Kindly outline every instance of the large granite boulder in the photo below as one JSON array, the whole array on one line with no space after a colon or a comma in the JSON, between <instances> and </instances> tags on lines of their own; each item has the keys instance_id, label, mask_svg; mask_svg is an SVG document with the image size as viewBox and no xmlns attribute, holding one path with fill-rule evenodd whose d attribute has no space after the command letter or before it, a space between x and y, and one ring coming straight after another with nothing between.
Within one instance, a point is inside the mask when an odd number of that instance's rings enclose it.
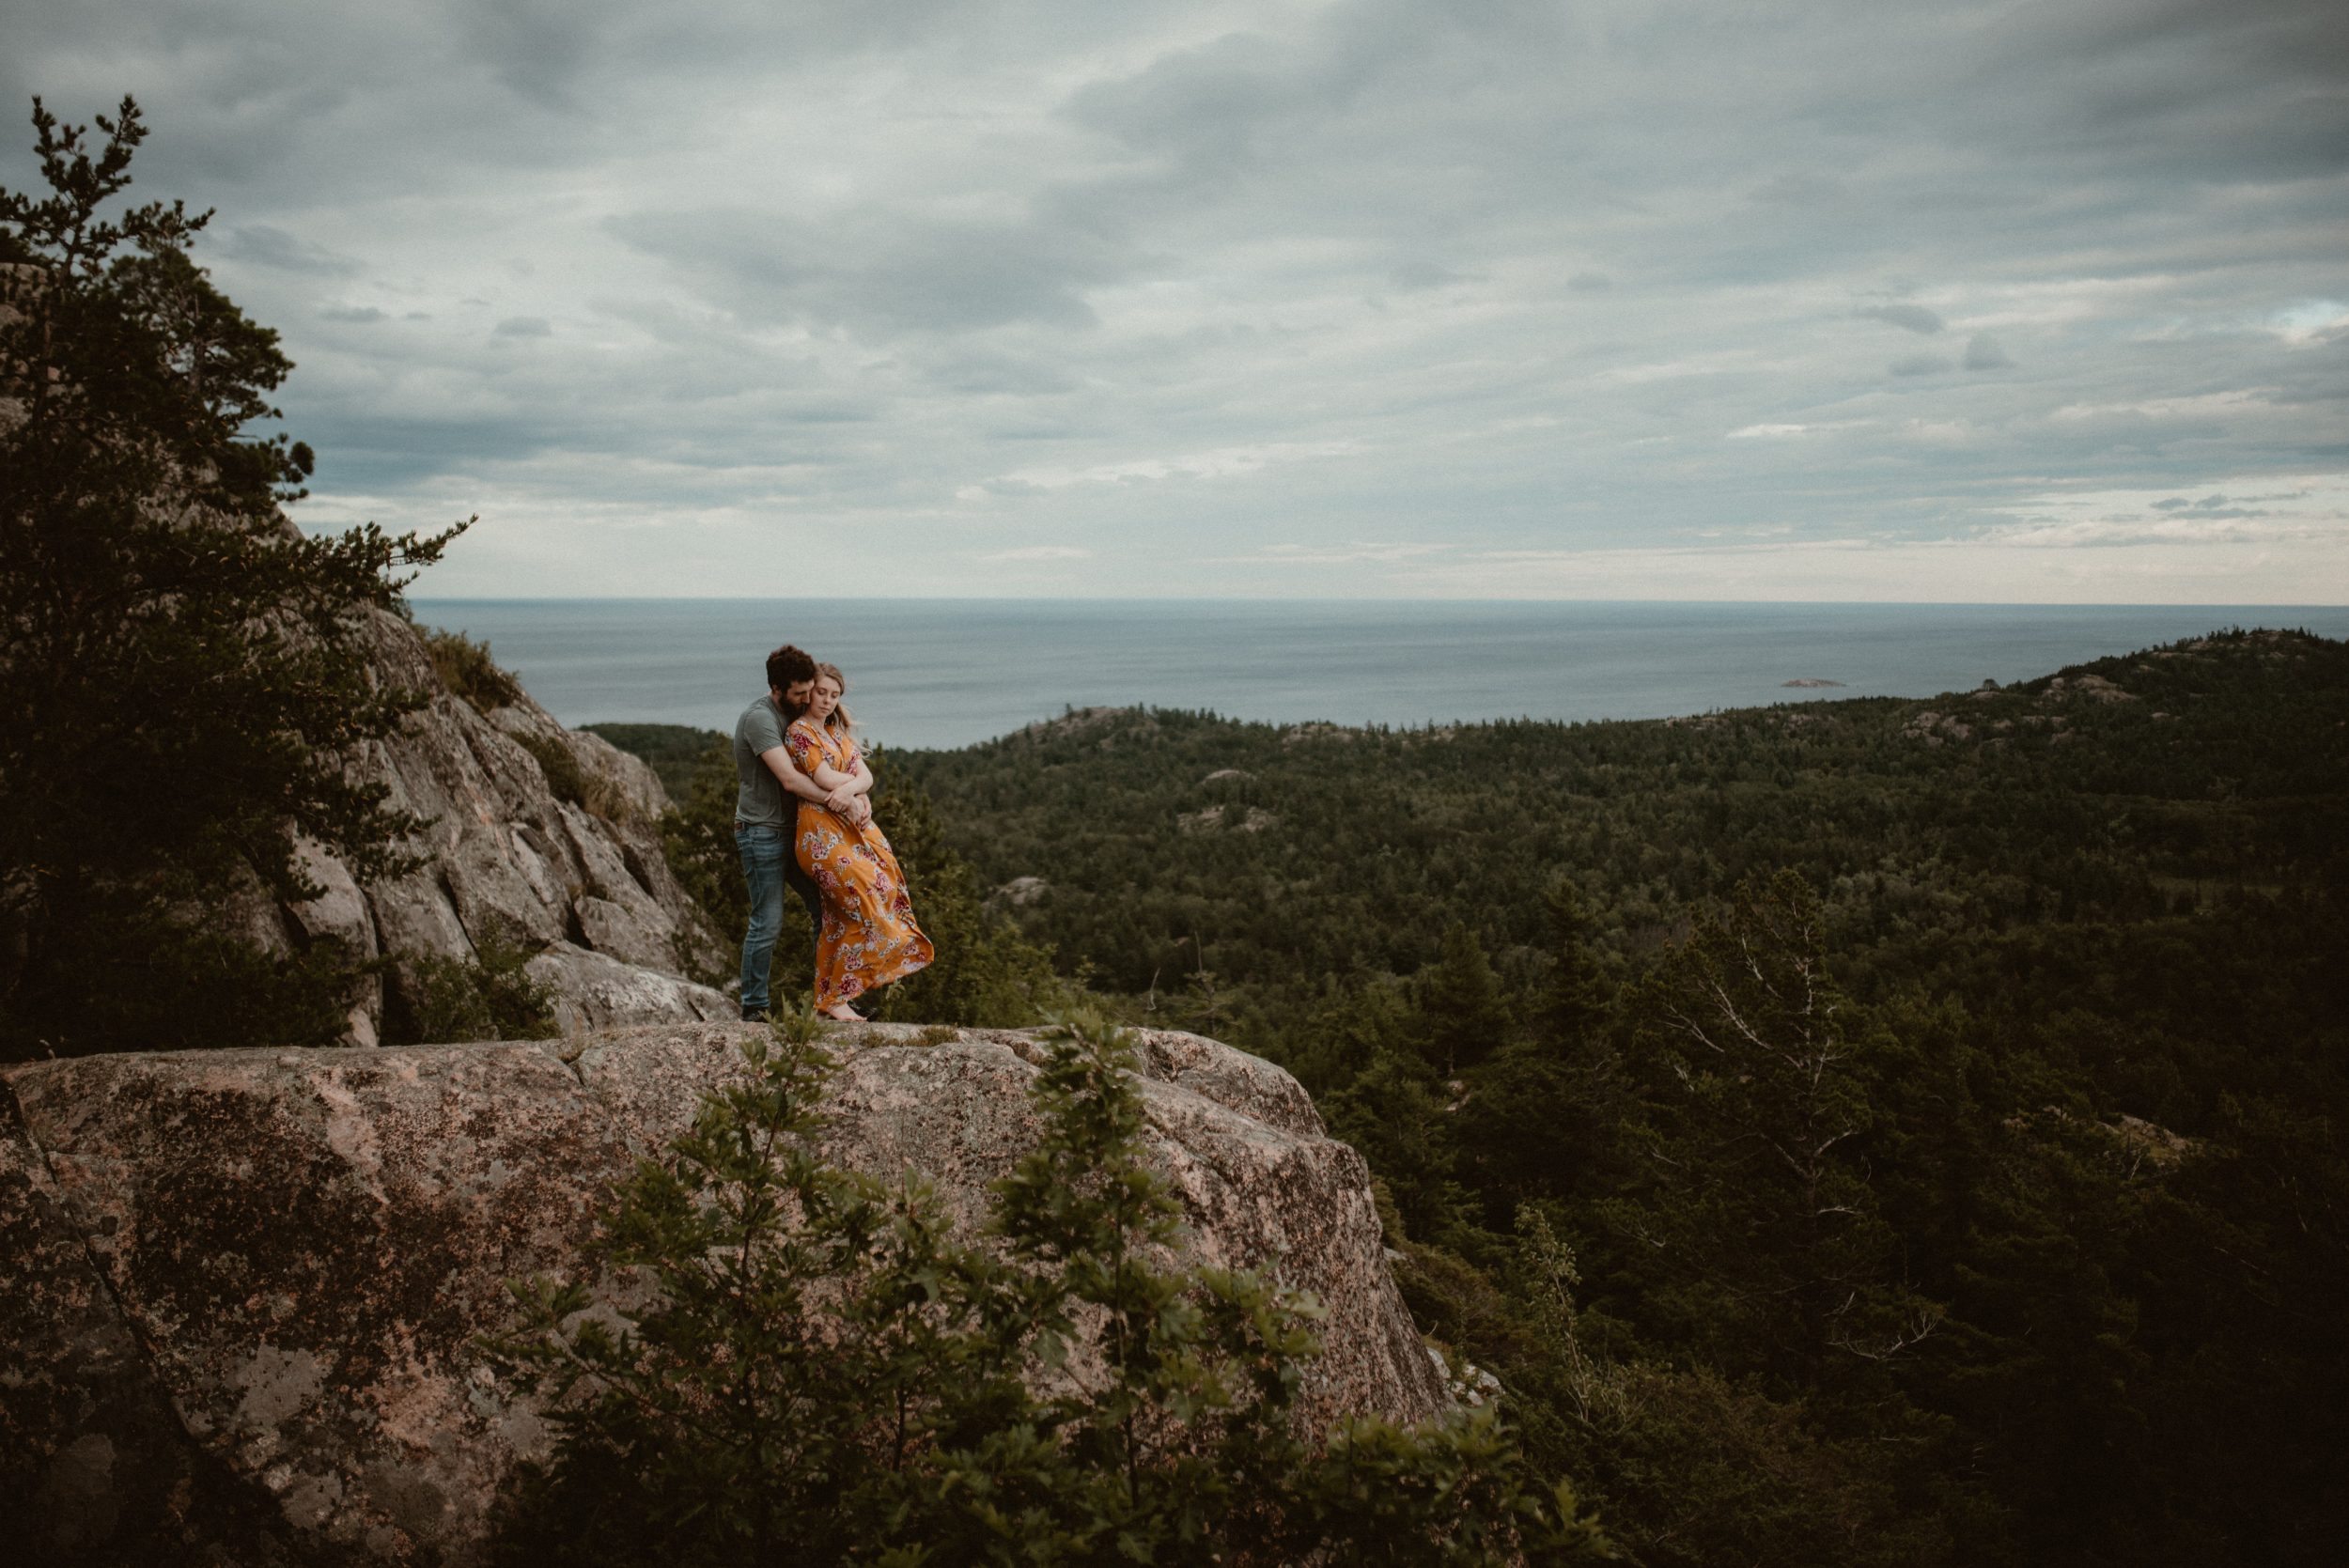
<instances>
[{"instance_id":1,"label":"large granite boulder","mask_svg":"<svg viewBox=\"0 0 2349 1568\"><path fill-rule=\"evenodd\" d=\"M311 1561L462 1564L479 1560L499 1485L517 1460L548 1451L540 1408L492 1374L476 1340L506 1320L506 1281L542 1270L576 1276L611 1182L688 1124L703 1094L739 1071L743 1024L644 1026L541 1043L96 1056L8 1069L17 1114L0 1127L0 1493L18 1500L12 1534L36 1562ZM1309 1421L1349 1410L1423 1418L1448 1398L1390 1277L1363 1161L1327 1136L1308 1098L1285 1072L1206 1039L1159 1032L1143 1036L1148 1157L1180 1190L1197 1259L1270 1268L1323 1299L1327 1347L1305 1390ZM1032 1033L876 1026L843 1032L829 1141L833 1157L875 1173L926 1171L966 1223L1037 1133L1029 1095L1041 1048Z\"/></svg>"},{"instance_id":2,"label":"large granite boulder","mask_svg":"<svg viewBox=\"0 0 2349 1568\"><path fill-rule=\"evenodd\" d=\"M729 997L676 976L567 942L556 942L528 960L524 973L545 986L553 998L554 1019L566 1035L649 1021L708 1021L738 1017L739 1008Z\"/></svg>"},{"instance_id":3,"label":"large granite boulder","mask_svg":"<svg viewBox=\"0 0 2349 1568\"><path fill-rule=\"evenodd\" d=\"M524 694L482 710L445 686L417 629L391 613L373 612L355 628L378 680L430 695L396 736L365 745L351 762L356 774L386 786L389 805L428 819L410 848L426 862L414 874L362 887L342 863L315 845L303 845L304 870L324 891L318 899L278 909L255 886L226 900L223 917L272 950L334 939L363 957L392 956L391 993L371 984L355 1001L347 1040L374 1045L402 986L417 984L417 957L472 958L492 941L554 955L531 971L552 986L558 1017L575 1028L719 1017L732 1009L721 993L685 978L728 968L723 944L668 870L657 825L669 800L649 766L595 736L568 730Z\"/></svg>"}]
</instances>

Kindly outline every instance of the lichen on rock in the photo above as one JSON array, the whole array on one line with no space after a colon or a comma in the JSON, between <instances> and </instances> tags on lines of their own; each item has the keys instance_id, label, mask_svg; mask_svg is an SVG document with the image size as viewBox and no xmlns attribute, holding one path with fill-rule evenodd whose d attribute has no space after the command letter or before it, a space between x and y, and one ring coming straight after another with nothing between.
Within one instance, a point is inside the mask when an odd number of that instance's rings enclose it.
<instances>
[{"instance_id":1,"label":"lichen on rock","mask_svg":"<svg viewBox=\"0 0 2349 1568\"><path fill-rule=\"evenodd\" d=\"M588 1246L613 1181L688 1126L704 1094L743 1072L740 1023L692 1022L596 1032L563 1042L98 1056L20 1066L6 1075L23 1116L0 1141L0 1317L13 1358L0 1382L1 1479L32 1478L43 1527L90 1561L132 1561L199 1512L230 1559L468 1563L480 1560L504 1477L550 1443L538 1405L498 1379L478 1340L507 1322L506 1281L541 1272L589 1278ZM1194 1262L1263 1268L1321 1298L1326 1353L1310 1368L1300 1409L1317 1423L1344 1411L1423 1419L1448 1402L1388 1270L1366 1169L1352 1149L1330 1140L1304 1092L1280 1068L1196 1035L1140 1034L1146 1159L1181 1195ZM1029 1094L1043 1050L1035 1032L869 1025L833 1036L843 1059L828 1099L827 1155L873 1174L926 1171L960 1223L971 1226L1038 1131Z\"/></svg>"},{"instance_id":2,"label":"lichen on rock","mask_svg":"<svg viewBox=\"0 0 2349 1568\"><path fill-rule=\"evenodd\" d=\"M724 968L724 945L668 870L658 828L668 799L652 768L597 736L568 730L521 691L485 712L448 686L418 629L396 614L377 611L357 630L382 682L429 694L396 735L360 747L352 768L387 788L387 805L428 819L408 848L426 863L412 875L360 886L339 862L314 846L304 847L304 871L325 890L318 899L264 915L307 940L332 938L358 957L391 956L393 987L417 984L416 959L472 960L489 943L515 943L553 956L533 971L552 987L558 1018L572 1029L722 1015L727 1007L721 994L686 977ZM387 999L380 983L363 986L346 1040L369 1045L383 1032ZM579 952L602 960L590 965L572 960Z\"/></svg>"}]
</instances>

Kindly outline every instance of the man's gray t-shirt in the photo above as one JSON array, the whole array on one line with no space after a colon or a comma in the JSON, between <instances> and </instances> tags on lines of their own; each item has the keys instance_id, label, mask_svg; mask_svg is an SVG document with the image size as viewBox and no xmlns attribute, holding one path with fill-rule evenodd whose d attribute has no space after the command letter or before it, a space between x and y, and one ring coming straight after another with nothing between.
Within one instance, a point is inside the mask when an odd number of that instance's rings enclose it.
<instances>
[{"instance_id":1,"label":"man's gray t-shirt","mask_svg":"<svg viewBox=\"0 0 2349 1568\"><path fill-rule=\"evenodd\" d=\"M796 804L762 758L763 753L783 745L786 722L769 695L762 695L751 704L738 721L732 742L739 786L735 819L740 823L791 828L796 822Z\"/></svg>"}]
</instances>

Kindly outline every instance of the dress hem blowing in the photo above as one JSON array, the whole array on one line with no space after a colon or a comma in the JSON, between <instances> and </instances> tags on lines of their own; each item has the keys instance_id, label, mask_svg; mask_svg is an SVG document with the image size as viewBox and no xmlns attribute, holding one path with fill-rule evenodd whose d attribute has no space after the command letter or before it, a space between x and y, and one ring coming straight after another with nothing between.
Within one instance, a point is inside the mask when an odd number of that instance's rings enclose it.
<instances>
[{"instance_id":1,"label":"dress hem blowing","mask_svg":"<svg viewBox=\"0 0 2349 1568\"><path fill-rule=\"evenodd\" d=\"M817 887L823 905L823 928L817 956L816 1004L819 1008L844 1004L879 986L914 973L933 961L936 950L915 921L904 877L886 837L873 820L856 828L825 807L801 802L794 838L795 858ZM791 725L786 741L796 765L812 779L818 765L853 774L860 753L853 739L801 719Z\"/></svg>"}]
</instances>

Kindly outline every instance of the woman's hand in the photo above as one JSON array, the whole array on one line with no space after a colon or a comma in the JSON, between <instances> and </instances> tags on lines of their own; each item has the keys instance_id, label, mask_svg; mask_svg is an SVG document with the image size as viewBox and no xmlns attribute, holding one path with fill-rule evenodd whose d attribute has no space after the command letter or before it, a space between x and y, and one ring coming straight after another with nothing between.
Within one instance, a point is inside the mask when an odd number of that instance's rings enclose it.
<instances>
[{"instance_id":1,"label":"woman's hand","mask_svg":"<svg viewBox=\"0 0 2349 1568\"><path fill-rule=\"evenodd\" d=\"M854 785L854 782L850 781L832 789L825 798L823 803L827 809L837 814L845 814L849 810L851 802L861 799Z\"/></svg>"}]
</instances>

